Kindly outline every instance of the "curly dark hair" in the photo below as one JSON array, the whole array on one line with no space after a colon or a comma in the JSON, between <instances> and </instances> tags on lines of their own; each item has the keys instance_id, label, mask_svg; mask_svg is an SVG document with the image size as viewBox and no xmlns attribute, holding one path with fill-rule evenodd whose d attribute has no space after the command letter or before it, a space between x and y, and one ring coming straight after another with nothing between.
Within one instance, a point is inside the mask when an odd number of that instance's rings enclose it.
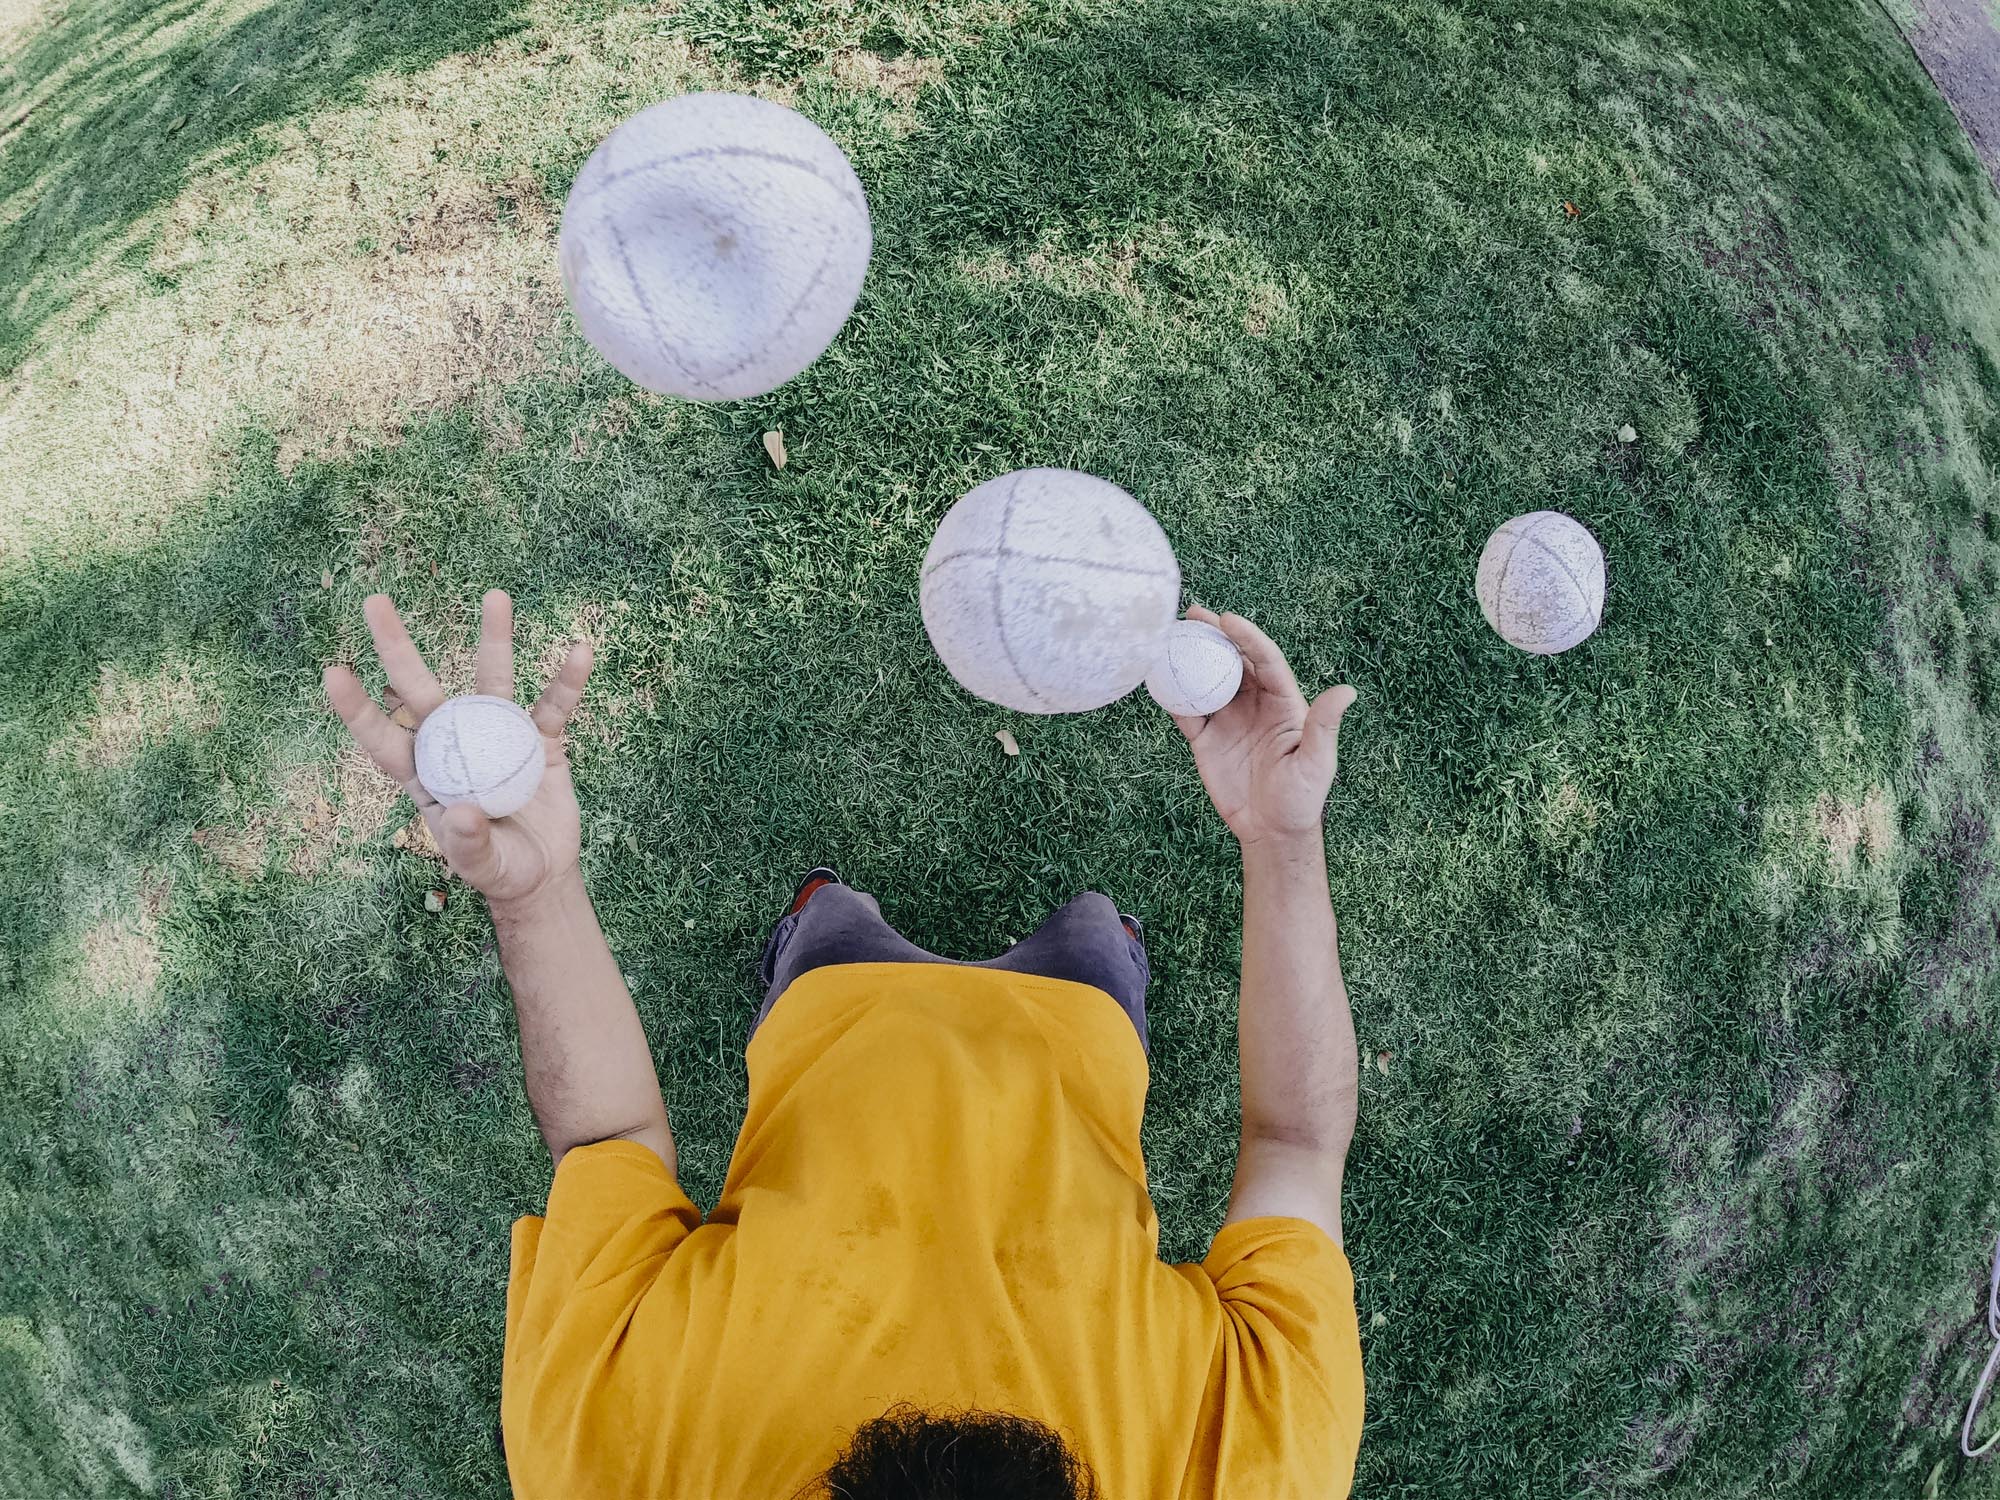
<instances>
[{"instance_id":1,"label":"curly dark hair","mask_svg":"<svg viewBox=\"0 0 2000 1500\"><path fill-rule=\"evenodd\" d=\"M1056 1430L1026 1417L994 1411L929 1411L900 1402L857 1429L842 1455L802 1493L813 1500L1100 1500L1094 1474Z\"/></svg>"}]
</instances>

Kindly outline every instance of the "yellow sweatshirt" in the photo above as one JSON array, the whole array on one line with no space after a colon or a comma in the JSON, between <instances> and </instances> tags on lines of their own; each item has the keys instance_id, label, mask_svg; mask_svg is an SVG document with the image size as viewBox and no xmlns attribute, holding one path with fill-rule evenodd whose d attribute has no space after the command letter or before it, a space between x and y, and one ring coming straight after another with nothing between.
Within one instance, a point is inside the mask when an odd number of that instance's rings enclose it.
<instances>
[{"instance_id":1,"label":"yellow sweatshirt","mask_svg":"<svg viewBox=\"0 0 2000 1500\"><path fill-rule=\"evenodd\" d=\"M1199 1265L1164 1265L1139 1142L1148 1066L1130 1020L1103 991L1065 981L950 965L854 964L811 970L785 991L747 1049L750 1101L720 1200L706 1221L652 1151L624 1141L573 1149L557 1169L545 1213L514 1224L501 1402L508 1462L517 1500L770 1500L791 1495L834 1461L855 1429L894 1403L1010 1411L1056 1427L1094 1471L1105 1500L1180 1497L1338 1500L1349 1491L1363 1414L1362 1368L1350 1266L1331 1237L1304 1219L1264 1217L1224 1227Z\"/></svg>"}]
</instances>

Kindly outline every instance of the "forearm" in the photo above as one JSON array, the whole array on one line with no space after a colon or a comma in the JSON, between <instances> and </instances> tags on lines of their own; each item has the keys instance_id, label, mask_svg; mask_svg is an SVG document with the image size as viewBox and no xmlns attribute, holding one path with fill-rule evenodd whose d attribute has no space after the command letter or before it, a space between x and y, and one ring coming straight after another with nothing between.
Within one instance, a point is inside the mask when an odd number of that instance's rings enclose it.
<instances>
[{"instance_id":1,"label":"forearm","mask_svg":"<svg viewBox=\"0 0 2000 1500\"><path fill-rule=\"evenodd\" d=\"M1244 930L1239 1025L1243 1136L1296 1143L1344 1155L1354 1133L1358 1092L1357 1046L1339 965L1336 924L1330 898L1322 834L1316 829L1295 839L1255 843L1244 848Z\"/></svg>"},{"instance_id":2,"label":"forearm","mask_svg":"<svg viewBox=\"0 0 2000 1500\"><path fill-rule=\"evenodd\" d=\"M574 1146L612 1138L632 1139L656 1151L671 1173L676 1165L663 1100L643 1028L578 873L574 872L520 903L494 903L492 911L504 967L515 1000L526 1092L545 1141L556 1160Z\"/></svg>"}]
</instances>

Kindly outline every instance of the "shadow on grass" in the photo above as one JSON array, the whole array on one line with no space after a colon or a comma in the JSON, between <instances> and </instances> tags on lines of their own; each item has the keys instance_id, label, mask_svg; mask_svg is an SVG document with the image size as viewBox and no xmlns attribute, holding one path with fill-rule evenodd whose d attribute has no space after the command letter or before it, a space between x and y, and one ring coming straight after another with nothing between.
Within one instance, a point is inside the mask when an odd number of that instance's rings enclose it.
<instances>
[{"instance_id":1,"label":"shadow on grass","mask_svg":"<svg viewBox=\"0 0 2000 1500\"><path fill-rule=\"evenodd\" d=\"M1776 1048L1817 1049L1873 1084L1913 1140L1978 1114L1979 1100L1923 1088L1891 1019L1901 976L1800 984L1784 968L1818 911L1762 912L1763 809L1821 791L1817 725L1853 718L1874 772L1893 777L1898 705L1852 701L1880 627L1819 443L1831 389L1890 420L1904 392L1827 361L1793 395L1764 340L1811 329L1804 306L1746 318L1729 281L1619 195L1625 176L1592 94L1571 81L1591 28L1642 22L1644 7L1600 7L1567 36L1545 7L1481 13L1486 32L1408 31L1390 12L1166 9L995 36L906 140L864 150L882 248L860 316L826 359L774 396L570 456L577 415L615 386L548 387L516 452L489 453L462 416L414 424L403 447L281 475L253 451L232 489L149 548L57 570L0 570L0 747L13 767L86 715L103 666L146 678L176 656L232 663L220 730L172 736L0 843L5 952L17 980L63 935L62 876L81 850L186 862L221 775L250 774L271 720L302 716L359 591L317 587L385 493L401 504L386 586L429 603L485 585L629 598L642 625L603 653L595 692L657 681L659 705L581 769L599 899L666 1067L690 1190L712 1199L740 1109L740 1034L758 925L795 870L831 853L930 901L905 924L932 947L970 952L1075 881L1127 880L1159 953L1151 1161L1168 1254L1197 1255L1226 1191L1235 874L1178 745L1141 703L1023 731L1024 756L1000 760L983 710L950 691L926 650L909 586L933 521L974 468L1068 461L1130 482L1159 513L1203 592L1251 604L1309 674L1363 685L1337 827L1375 862L1338 875L1362 1025L1396 1060L1368 1076L1351 1219L1377 1415L1362 1457L1369 1487L1520 1495L1644 1483L1740 1495L1809 1423L1822 1495L1888 1461L1876 1390L1894 1380L1901 1332L1839 1364L1806 1412L1785 1332L1849 1353L1833 1302L1893 1314L1909 1297L1877 1273L1945 1211L1897 1177L1856 1199L1814 1159L1786 1164L1776 1222L1712 1265L1714 1339L1677 1367L1690 1317L1661 1274L1659 1103L1707 1089L1748 1156L1781 1134L1756 1114ZM309 1327L291 1308L321 1253L309 1239L268 1279L219 1281L240 1243L205 1239L200 1210L236 1208L240 1188L207 1181L157 1225L158 1281L186 1299L149 1324L147 1276L114 1267L7 1293L27 1304L117 1302L125 1370L167 1428L241 1378L303 1380L329 1412L395 1415L371 1374L443 1348L435 1418L395 1441L426 1457L483 1441L497 1331L498 1225L535 1172L436 1101L512 1097L506 1016L476 902L425 919L414 869L352 883L189 878L167 919L192 940L164 1001L222 1049L198 1095L144 1061L98 1092L140 1115L164 1098L249 1153L262 1186L336 1207L323 1230L358 1286ZM1586 516L1614 557L1615 614L1597 639L1561 661L1531 663L1495 645L1466 597L1466 562L1495 520L1549 502ZM1848 102L1903 102L1850 20L1778 56L1736 5L1696 26L1664 21L1658 46L1739 47L1757 68L1730 81L1815 140ZM1854 246L1852 290L1885 305L1912 252L1887 232L1903 183L1853 163L1926 149L1923 112L1882 110L1798 210L1791 237ZM19 1140L61 1139L50 1196L86 1223L122 1124L79 1123L64 1066L0 1060ZM1568 852L1543 845L1515 799L1559 780L1603 819ZM372 1451L331 1416L298 1420L272 1465L291 1476ZM1718 128L1696 191L1806 164L1752 160ZM1636 405L1645 461L1600 458L1617 402ZM757 456L767 416L808 437L781 476ZM1670 85L1624 80L1661 126L1694 130ZM1799 1274L1828 1268L1848 1277L1818 1311L1790 1307ZM1581 139L1559 185L1524 179L1529 153ZM1284 294L1269 328L1252 330L1238 273ZM1400 451L1379 423L1424 412L1441 387L1453 400ZM1654 440L1679 401L1699 414L1700 449ZM198 1437L226 1452L253 1424L210 1408ZM1921 513L1927 479L1885 464L1881 483ZM458 1171L416 1172L426 1131ZM1010 263L1003 284L962 268L986 255ZM1915 280L1909 318L1946 317ZM477 1494L490 1461L439 1484ZM1804 728L1763 708L1795 692ZM1812 1215L1840 1190L1840 1236Z\"/></svg>"},{"instance_id":2,"label":"shadow on grass","mask_svg":"<svg viewBox=\"0 0 2000 1500\"><path fill-rule=\"evenodd\" d=\"M357 96L359 83L378 72L415 71L519 30L519 0L276 0L219 29L204 23L200 0L121 1L79 6L36 35L12 65L0 121L0 281L9 289L0 311L0 375L27 359L44 324L85 299L115 260L143 270L149 238L145 216L180 193L196 168L255 161L265 149L256 138L265 127ZM156 51L148 42L170 26L181 29Z\"/></svg>"}]
</instances>

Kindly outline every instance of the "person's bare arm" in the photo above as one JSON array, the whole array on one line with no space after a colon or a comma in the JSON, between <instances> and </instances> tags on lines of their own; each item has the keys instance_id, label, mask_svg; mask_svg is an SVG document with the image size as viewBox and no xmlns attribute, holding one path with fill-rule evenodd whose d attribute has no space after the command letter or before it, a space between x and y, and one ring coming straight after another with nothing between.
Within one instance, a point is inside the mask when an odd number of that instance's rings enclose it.
<instances>
[{"instance_id":1,"label":"person's bare arm","mask_svg":"<svg viewBox=\"0 0 2000 1500\"><path fill-rule=\"evenodd\" d=\"M395 724L345 665L328 666L323 679L330 701L364 751L410 793L455 872L488 898L516 1007L527 1095L544 1139L556 1161L576 1146L613 1138L630 1139L656 1152L671 1174L676 1166L675 1150L645 1034L586 893L579 868L580 818L562 739L563 728L580 700L592 659L588 645L577 643L530 712L545 741L547 769L531 803L497 821L469 803L442 808L415 777L414 733ZM367 599L364 612L393 691L419 722L446 700L386 595ZM511 600L496 589L485 595L475 685L478 693L514 698Z\"/></svg>"},{"instance_id":2,"label":"person's bare arm","mask_svg":"<svg viewBox=\"0 0 2000 1500\"><path fill-rule=\"evenodd\" d=\"M526 1092L545 1141L556 1162L572 1147L609 1139L628 1139L653 1149L672 1174L677 1162L663 1100L643 1028L578 872L574 869L526 901L490 903L502 958L515 1001Z\"/></svg>"},{"instance_id":3,"label":"person's bare arm","mask_svg":"<svg viewBox=\"0 0 2000 1500\"><path fill-rule=\"evenodd\" d=\"M1237 1170L1226 1222L1269 1215L1307 1218L1341 1242L1340 1205L1342 1171L1355 1126L1358 1094L1357 1048L1339 965L1336 926L1329 893L1321 819L1337 766L1339 723L1355 692L1339 686L1307 705L1279 648L1246 619L1190 610L1227 633L1245 659L1244 685L1231 703L1210 718L1180 720L1211 798L1241 844L1244 873L1244 940L1238 1026L1242 1117Z\"/></svg>"},{"instance_id":4,"label":"person's bare arm","mask_svg":"<svg viewBox=\"0 0 2000 1500\"><path fill-rule=\"evenodd\" d=\"M1238 1167L1227 1219L1279 1214L1308 1218L1341 1242L1340 1191L1345 1157L1355 1129L1358 1091L1357 1048L1338 961L1337 938L1320 833L1316 829L1308 836L1244 846L1244 935L1238 1030L1242 1089L1242 1122Z\"/></svg>"}]
</instances>

